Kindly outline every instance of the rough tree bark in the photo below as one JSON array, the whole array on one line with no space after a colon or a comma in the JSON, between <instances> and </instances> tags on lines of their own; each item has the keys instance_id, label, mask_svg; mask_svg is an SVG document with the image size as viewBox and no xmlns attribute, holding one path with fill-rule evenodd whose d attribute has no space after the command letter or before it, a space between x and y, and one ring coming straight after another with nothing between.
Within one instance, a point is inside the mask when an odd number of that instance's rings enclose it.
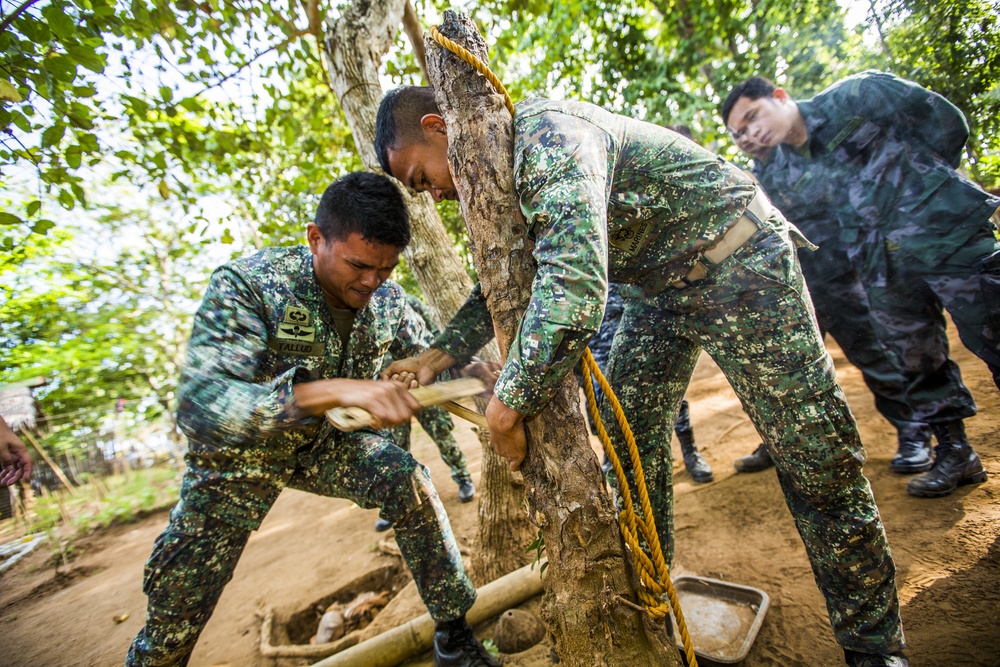
<instances>
[{"instance_id":1,"label":"rough tree bark","mask_svg":"<svg viewBox=\"0 0 1000 667\"><path fill-rule=\"evenodd\" d=\"M327 21L324 49L331 84L354 136L357 149L366 169L381 172L373 146L377 108L383 93L378 77L382 58L392 44L408 4L407 0L355 0L337 19ZM487 583L526 564L530 558L523 550L536 536L522 509L523 482L510 473L505 460L495 454L489 444L488 434L480 433L483 452L479 494L479 513L477 547L474 551L470 575L477 585ZM429 194L412 195L402 189L410 212L413 239L404 256L438 318L438 325L444 326L463 304L473 285L455 251ZM409 31L420 29L410 17Z\"/></svg>"},{"instance_id":2,"label":"rough tree bark","mask_svg":"<svg viewBox=\"0 0 1000 667\"><path fill-rule=\"evenodd\" d=\"M577 383L571 375L542 413L527 423L528 456L522 466L532 520L541 527L550 569L542 609L543 618L556 639L556 650L563 662L569 666L679 664L678 656L662 629L649 622L647 616L622 603L621 599L635 600L615 511L604 486L579 407ZM456 179L464 216L475 249L474 258L502 350L506 355L528 301L536 269L513 185L513 122L499 93L467 64L428 38L427 62L433 88L448 128L450 165ZM447 10L441 32L488 64L487 48L480 34L468 17Z\"/></svg>"}]
</instances>

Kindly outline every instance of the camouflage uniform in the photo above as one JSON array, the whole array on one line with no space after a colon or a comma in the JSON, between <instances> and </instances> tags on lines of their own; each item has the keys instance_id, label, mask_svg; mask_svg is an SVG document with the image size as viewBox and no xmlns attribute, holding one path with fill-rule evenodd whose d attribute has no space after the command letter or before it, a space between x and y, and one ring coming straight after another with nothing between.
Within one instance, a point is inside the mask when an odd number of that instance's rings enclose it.
<instances>
[{"instance_id":1,"label":"camouflage uniform","mask_svg":"<svg viewBox=\"0 0 1000 667\"><path fill-rule=\"evenodd\" d=\"M519 103L515 119L514 177L522 209L526 215L538 265L532 296L495 390L502 402L527 416L537 414L575 363L601 321L608 279L621 283L626 308L608 363L611 381L635 430L663 546L670 559L673 541L670 437L679 404L702 348L709 352L725 373L772 453L785 497L804 541L838 641L847 648L876 653L896 651L904 645L891 555L869 485L862 473L864 454L856 426L818 333L791 239L796 233L773 206L755 234L730 256L709 267L705 280L682 283L707 247L741 219L758 189L751 179L734 166L669 130L612 114L585 103L529 100ZM492 330L481 293L477 289L434 345L463 361L487 339Z\"/></svg>"},{"instance_id":2,"label":"camouflage uniform","mask_svg":"<svg viewBox=\"0 0 1000 667\"><path fill-rule=\"evenodd\" d=\"M801 250L799 257L814 305L821 333L827 330L842 348L849 361L860 369L875 398L876 407L897 429L900 441L929 442L931 435L928 424L947 423L977 414L974 399L962 382L958 366L948 355L948 342L943 328L928 337L887 337L869 308L868 288L854 266L843 241L837 211L843 192L835 181L825 178L815 162L786 145L779 145L767 161L756 160L753 172L771 199L808 238L819 246L817 251ZM883 312L894 313L900 333L919 330L932 314L931 300L909 288L893 284L888 287L893 298L883 302Z\"/></svg>"},{"instance_id":3,"label":"camouflage uniform","mask_svg":"<svg viewBox=\"0 0 1000 667\"><path fill-rule=\"evenodd\" d=\"M1000 204L1000 198L987 193L957 172L970 130L961 112L943 97L916 84L883 72L865 72L845 79L798 105L810 136L805 150L816 167L814 171L839 191L848 193L837 208L842 241L864 280L880 338L905 353L907 363L924 366L922 351L946 344L942 306L952 315L963 343L987 364L1000 387L1000 249L990 217ZM932 366L943 359L939 351L927 364Z\"/></svg>"},{"instance_id":4,"label":"camouflage uniform","mask_svg":"<svg viewBox=\"0 0 1000 667\"><path fill-rule=\"evenodd\" d=\"M349 434L336 431L324 419L302 416L294 402L293 383L332 378L372 379L388 353L401 358L426 348L431 336L405 307L401 288L392 282L384 283L357 314L346 352L314 275L309 247L266 249L250 257L228 263L215 272L195 320L179 391L178 423L190 441L180 501L171 513L169 525L157 540L146 568L143 588L149 599L146 623L133 642L126 661L130 665L185 665L229 578L247 541L285 486L351 500L366 508L380 507L382 517L395 525L397 541L432 616L440 621L462 617L475 600L475 590L464 571L459 550L427 469L389 441L387 432L364 429Z\"/></svg>"},{"instance_id":5,"label":"camouflage uniform","mask_svg":"<svg viewBox=\"0 0 1000 667\"><path fill-rule=\"evenodd\" d=\"M454 422L447 411L437 406L432 406L419 411L416 416L419 423L438 448L442 459L449 467L452 479L459 485L470 478L467 461L453 434ZM406 304L412 309L414 317L421 319L433 336L440 332L434 324L433 316L425 304L415 296L407 293L405 297ZM411 422L407 422L392 428L392 437L397 446L406 451L410 451Z\"/></svg>"},{"instance_id":6,"label":"camouflage uniform","mask_svg":"<svg viewBox=\"0 0 1000 667\"><path fill-rule=\"evenodd\" d=\"M619 286L615 283L610 283L603 317L599 330L590 341L588 345L597 365L603 373L606 373L614 336L619 328L624 311L625 304L619 292ZM675 430L679 432L691 431L689 403L683 398L679 407ZM596 399L599 405L603 405L604 393L595 378L593 384ZM588 410L587 416L592 432L597 433Z\"/></svg>"}]
</instances>

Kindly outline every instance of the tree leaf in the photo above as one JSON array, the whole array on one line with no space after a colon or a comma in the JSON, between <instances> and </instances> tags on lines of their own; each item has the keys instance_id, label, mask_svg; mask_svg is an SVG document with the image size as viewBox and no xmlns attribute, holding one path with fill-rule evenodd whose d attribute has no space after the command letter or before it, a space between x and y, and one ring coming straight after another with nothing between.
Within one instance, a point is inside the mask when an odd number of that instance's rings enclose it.
<instances>
[{"instance_id":1,"label":"tree leaf","mask_svg":"<svg viewBox=\"0 0 1000 667\"><path fill-rule=\"evenodd\" d=\"M44 149L58 144L61 140L65 132L66 126L60 122L49 127L42 133L41 140L41 147Z\"/></svg>"},{"instance_id":2,"label":"tree leaf","mask_svg":"<svg viewBox=\"0 0 1000 667\"><path fill-rule=\"evenodd\" d=\"M58 200L63 207L68 210L72 210L75 205L75 200L71 191L67 190L61 190L58 196Z\"/></svg>"},{"instance_id":3,"label":"tree leaf","mask_svg":"<svg viewBox=\"0 0 1000 667\"><path fill-rule=\"evenodd\" d=\"M76 28L73 18L67 13L61 3L52 3L42 9L42 14L46 20L49 28L55 35L61 39L65 40L70 38L74 35Z\"/></svg>"},{"instance_id":4,"label":"tree leaf","mask_svg":"<svg viewBox=\"0 0 1000 667\"><path fill-rule=\"evenodd\" d=\"M71 168L76 169L80 167L82 156L82 148L78 145L73 145L67 149L64 155L67 163Z\"/></svg>"},{"instance_id":5,"label":"tree leaf","mask_svg":"<svg viewBox=\"0 0 1000 667\"><path fill-rule=\"evenodd\" d=\"M52 220L42 219L35 222L32 226L32 231L37 234L41 235L45 235L49 229L55 227L55 224Z\"/></svg>"},{"instance_id":6,"label":"tree leaf","mask_svg":"<svg viewBox=\"0 0 1000 667\"><path fill-rule=\"evenodd\" d=\"M2 99L14 102L21 102L23 99L15 86L6 80L0 79L0 99Z\"/></svg>"},{"instance_id":7,"label":"tree leaf","mask_svg":"<svg viewBox=\"0 0 1000 667\"><path fill-rule=\"evenodd\" d=\"M14 225L21 224L23 221L19 217L14 215L7 212L0 212L0 225Z\"/></svg>"}]
</instances>

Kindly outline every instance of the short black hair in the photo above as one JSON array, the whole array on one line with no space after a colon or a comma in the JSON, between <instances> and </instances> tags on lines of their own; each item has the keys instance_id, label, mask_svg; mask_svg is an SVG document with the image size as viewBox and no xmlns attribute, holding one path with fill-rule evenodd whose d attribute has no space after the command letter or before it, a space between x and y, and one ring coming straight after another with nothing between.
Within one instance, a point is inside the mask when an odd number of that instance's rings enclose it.
<instances>
[{"instance_id":1,"label":"short black hair","mask_svg":"<svg viewBox=\"0 0 1000 667\"><path fill-rule=\"evenodd\" d=\"M434 97L433 89L428 86L401 86L387 92L381 102L377 113L375 133L375 149L380 166L387 175L391 173L388 162L388 151L398 149L401 143L426 143L423 134L420 130L420 119L427 114L441 114Z\"/></svg>"},{"instance_id":2,"label":"short black hair","mask_svg":"<svg viewBox=\"0 0 1000 667\"><path fill-rule=\"evenodd\" d=\"M724 124L728 125L728 119L733 107L741 97L746 97L751 100L755 100L767 97L771 97L777 88L777 86L767 78L759 76L755 76L745 80L733 88L721 106L721 113Z\"/></svg>"},{"instance_id":3,"label":"short black hair","mask_svg":"<svg viewBox=\"0 0 1000 667\"><path fill-rule=\"evenodd\" d=\"M388 245L401 249L408 245L411 237L409 213L403 197L397 185L389 178L375 173L362 171L349 173L339 178L325 190L321 198L314 221L325 240L343 240L353 233L357 233L368 242Z\"/></svg>"}]
</instances>

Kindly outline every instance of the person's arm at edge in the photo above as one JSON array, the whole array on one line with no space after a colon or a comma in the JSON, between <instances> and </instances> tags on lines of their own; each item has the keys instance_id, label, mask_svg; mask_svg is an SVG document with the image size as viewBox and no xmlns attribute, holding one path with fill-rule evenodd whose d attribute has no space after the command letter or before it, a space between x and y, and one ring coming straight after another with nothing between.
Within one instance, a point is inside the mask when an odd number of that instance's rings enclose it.
<instances>
[{"instance_id":1,"label":"person's arm at edge","mask_svg":"<svg viewBox=\"0 0 1000 667\"><path fill-rule=\"evenodd\" d=\"M9 486L14 484L21 480L29 480L32 470L32 460L27 448L1 416L0 418L0 485Z\"/></svg>"}]
</instances>

